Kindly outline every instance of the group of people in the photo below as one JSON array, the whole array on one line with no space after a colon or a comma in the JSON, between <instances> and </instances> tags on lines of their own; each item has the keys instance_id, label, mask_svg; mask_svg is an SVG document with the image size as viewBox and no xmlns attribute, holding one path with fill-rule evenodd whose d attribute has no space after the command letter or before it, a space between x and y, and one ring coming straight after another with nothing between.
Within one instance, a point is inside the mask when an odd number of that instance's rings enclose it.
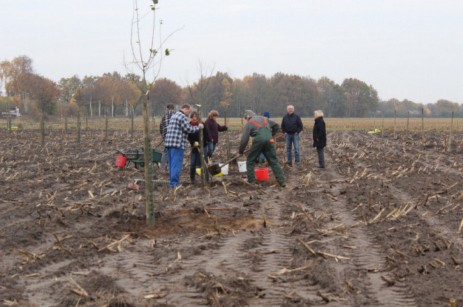
<instances>
[{"instance_id":1,"label":"group of people","mask_svg":"<svg viewBox=\"0 0 463 307\"><path fill-rule=\"evenodd\" d=\"M201 165L201 159L204 159L206 163L210 160L217 146L219 138L219 132L226 131L229 127L217 123L218 112L214 110L210 111L205 122L200 121L199 114L192 110L191 106L187 104L183 105L179 110L175 112L175 107L169 103L160 124L160 129L165 149L161 163L161 167L169 166L170 187L175 189L180 183L180 175L182 170L184 154L189 142L191 148L190 157L190 182L195 183L196 168ZM284 174L276 155L275 141L274 137L280 128L278 124L270 119L270 113L264 112L261 116L250 110L246 110L243 117L247 122L243 130L238 151L235 157L243 156L249 140L252 137L252 145L247 154L246 160L247 178L249 183L254 183L256 179L254 170L256 162L265 158L272 170L278 182L283 188L286 184ZM287 105L287 114L282 118L281 129L285 136L286 148L286 164L292 167L292 152L294 147L294 161L297 166L300 162L300 140L299 135L303 130L302 120L294 111L294 106ZM314 111L313 146L317 148L319 167L325 168L324 151L326 144L326 130L322 110ZM203 131L203 139L204 155L202 158L199 151L200 143L200 131Z\"/></svg>"},{"instance_id":2,"label":"group of people","mask_svg":"<svg viewBox=\"0 0 463 307\"><path fill-rule=\"evenodd\" d=\"M219 115L218 111L214 110L210 111L205 122L201 122L197 112L192 110L191 105L185 104L175 113L173 105L169 104L166 108L166 112L161 120L160 127L161 134L164 144L164 153L161 162L161 169L167 165L169 166L170 186L173 188L180 184L180 175L182 170L184 154L189 142L191 147L190 156L190 179L193 184L195 182L196 168L201 165L201 159L203 158L207 164L212 156L218 144L219 133L228 129L226 125L219 125L216 120ZM203 139L204 157L200 156L200 131L203 131Z\"/></svg>"},{"instance_id":3,"label":"group of people","mask_svg":"<svg viewBox=\"0 0 463 307\"><path fill-rule=\"evenodd\" d=\"M226 125L219 125L216 120L219 115L217 110L210 111L206 120L203 124L204 125L203 134L203 141L204 155L203 155L205 163L209 163L217 146L219 137L219 132L225 131L228 129ZM191 146L190 159L190 177L191 183L195 184L196 169L200 167L202 158L199 151L200 145L200 131L188 135L188 140ZM200 124L199 114L195 111L190 114L190 123L192 126L196 126ZM208 176L207 171L205 176Z\"/></svg>"},{"instance_id":4,"label":"group of people","mask_svg":"<svg viewBox=\"0 0 463 307\"><path fill-rule=\"evenodd\" d=\"M288 166L292 166L292 150L294 147L294 161L297 166L300 162L300 140L299 135L303 130L303 125L300 116L294 113L295 109L293 105L287 105L287 113L282 120L281 129L285 136L286 154L286 163ZM324 115L321 110L316 110L314 113L313 142L313 147L316 147L318 156L319 168L325 168L324 149L326 146L326 129L324 119L323 120Z\"/></svg>"}]
</instances>

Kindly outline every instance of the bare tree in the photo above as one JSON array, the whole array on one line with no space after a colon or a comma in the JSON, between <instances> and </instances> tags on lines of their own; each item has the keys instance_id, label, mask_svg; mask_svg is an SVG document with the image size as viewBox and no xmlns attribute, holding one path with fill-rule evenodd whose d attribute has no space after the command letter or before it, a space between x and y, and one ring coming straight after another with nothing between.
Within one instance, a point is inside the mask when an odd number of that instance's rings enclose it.
<instances>
[{"instance_id":1,"label":"bare tree","mask_svg":"<svg viewBox=\"0 0 463 307\"><path fill-rule=\"evenodd\" d=\"M138 0L133 0L133 10L131 30L131 48L133 60L131 64L136 66L141 73L141 81L139 85L141 93L140 99L142 106L143 119L144 149L144 170L145 186L146 208L146 220L147 224L152 226L155 224L154 211L154 190L152 178L153 171L152 158L149 113L148 107L149 103L149 94L154 83L160 72L163 56L168 56L170 53L169 49L163 47L164 43L174 32L169 35L166 39L162 39L161 33L156 39L155 32L157 24L156 20L156 16L158 0L153 0L149 8L145 9L138 6ZM148 34L142 33L143 25L147 21L147 17L152 17L149 20L150 24ZM147 73L153 71L153 76L150 83L147 79ZM161 19L159 27L163 24ZM147 36L147 41L142 40ZM147 45L142 45L147 42Z\"/></svg>"},{"instance_id":2,"label":"bare tree","mask_svg":"<svg viewBox=\"0 0 463 307\"><path fill-rule=\"evenodd\" d=\"M209 73L206 76L205 71L206 69L201 61L199 61L198 66L199 71L200 75L199 81L192 86L187 86L188 91L191 99L195 105L201 105L207 109L210 106L207 106L208 99L207 94L208 89L210 85L212 74L213 76L214 67L207 69ZM204 114L200 114L201 116Z\"/></svg>"},{"instance_id":3,"label":"bare tree","mask_svg":"<svg viewBox=\"0 0 463 307\"><path fill-rule=\"evenodd\" d=\"M199 64L200 78L198 83L193 86L188 86L188 91L191 99L195 107L198 111L200 123L202 116L202 109L207 102L207 91L210 84L212 74L214 68L212 68L208 77L204 77L204 69L203 65L200 61ZM204 154L203 131L200 129L199 152L201 164L201 180L203 187L204 187L210 176L206 176L206 164L204 160Z\"/></svg>"}]
</instances>

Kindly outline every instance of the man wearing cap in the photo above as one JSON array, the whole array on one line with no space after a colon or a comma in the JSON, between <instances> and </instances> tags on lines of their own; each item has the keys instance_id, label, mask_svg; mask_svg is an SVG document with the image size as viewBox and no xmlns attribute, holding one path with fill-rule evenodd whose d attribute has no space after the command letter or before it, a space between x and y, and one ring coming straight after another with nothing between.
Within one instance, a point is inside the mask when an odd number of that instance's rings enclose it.
<instances>
[{"instance_id":1,"label":"man wearing cap","mask_svg":"<svg viewBox=\"0 0 463 307\"><path fill-rule=\"evenodd\" d=\"M247 156L246 162L247 172L247 178L249 183L254 183L256 180L254 171L256 160L261 152L263 153L269 164L280 186L285 187L285 177L280 165L276 157L276 152L272 135L272 133L276 133L279 127L276 123L263 116L257 116L252 110L246 110L244 116L247 121L242 134L238 154L242 156L251 136L253 138L252 145Z\"/></svg>"}]
</instances>

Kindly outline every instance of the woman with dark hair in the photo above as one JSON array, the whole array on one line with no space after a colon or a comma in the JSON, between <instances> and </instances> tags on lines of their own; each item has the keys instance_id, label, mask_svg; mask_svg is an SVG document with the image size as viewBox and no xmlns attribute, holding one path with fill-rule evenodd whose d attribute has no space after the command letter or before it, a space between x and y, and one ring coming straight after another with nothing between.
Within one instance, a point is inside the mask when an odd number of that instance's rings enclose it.
<instances>
[{"instance_id":1,"label":"woman with dark hair","mask_svg":"<svg viewBox=\"0 0 463 307\"><path fill-rule=\"evenodd\" d=\"M201 167L201 158L199 149L200 145L199 143L200 139L200 130L196 132L188 135L188 140L191 146L190 159L190 179L192 184L196 183L195 182L196 169ZM198 126L200 122L199 121L199 116L197 112L193 111L190 115L190 124L193 126ZM203 129L203 144L205 145L208 137L206 129Z\"/></svg>"},{"instance_id":2,"label":"woman with dark hair","mask_svg":"<svg viewBox=\"0 0 463 307\"><path fill-rule=\"evenodd\" d=\"M321 110L316 110L314 113L314 122L315 120L313 131L313 147L317 148L318 159L319 163L319 168L325 168L324 152L324 148L326 145L326 130L325 123L323 118L324 114Z\"/></svg>"},{"instance_id":3,"label":"woman with dark hair","mask_svg":"<svg viewBox=\"0 0 463 307\"><path fill-rule=\"evenodd\" d=\"M212 109L209 113L207 118L204 124L205 126L205 131L207 131L208 136L205 149L206 157L206 161L208 162L215 150L218 143L219 137L219 132L227 131L228 127L225 125L219 125L216 120L219 115L218 111Z\"/></svg>"}]
</instances>

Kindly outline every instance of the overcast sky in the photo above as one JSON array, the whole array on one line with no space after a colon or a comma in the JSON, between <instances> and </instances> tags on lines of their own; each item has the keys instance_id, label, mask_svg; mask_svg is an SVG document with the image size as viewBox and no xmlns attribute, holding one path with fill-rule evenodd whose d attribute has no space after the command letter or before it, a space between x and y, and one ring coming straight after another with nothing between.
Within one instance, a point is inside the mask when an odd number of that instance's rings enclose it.
<instances>
[{"instance_id":1,"label":"overcast sky","mask_svg":"<svg viewBox=\"0 0 463 307\"><path fill-rule=\"evenodd\" d=\"M194 83L200 76L200 62L204 71L227 72L232 78L242 78L255 72L271 77L276 72L295 74L316 79L325 76L340 84L346 78L357 78L374 87L382 100L394 98L432 104L440 98L463 104L463 0L203 0L159 0L156 18L163 21L161 32L163 37L173 33L164 46L172 50L171 55L163 60L160 75L173 80L182 86ZM35 72L56 81L63 77L94 75L117 71L124 75L129 72L123 63L132 60L130 37L133 1L127 0L0 0L0 60L9 60L24 54L32 59ZM139 0L141 6L149 6L150 0ZM141 74L133 66L133 73Z\"/></svg>"}]
</instances>

